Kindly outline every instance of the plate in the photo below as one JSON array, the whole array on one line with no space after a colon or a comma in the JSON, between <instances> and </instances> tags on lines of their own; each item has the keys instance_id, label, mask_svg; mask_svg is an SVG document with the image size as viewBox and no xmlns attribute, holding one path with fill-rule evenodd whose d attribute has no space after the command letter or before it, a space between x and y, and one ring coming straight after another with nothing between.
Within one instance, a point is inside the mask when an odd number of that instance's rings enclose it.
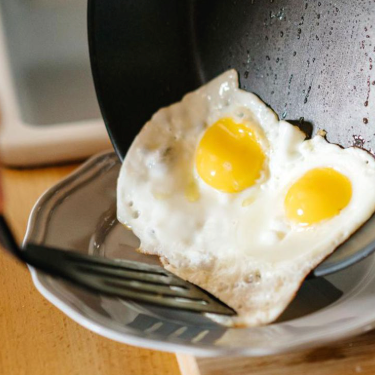
<instances>
[{"instance_id":1,"label":"plate","mask_svg":"<svg viewBox=\"0 0 375 375\"><path fill-rule=\"evenodd\" d=\"M40 293L48 300L77 323L103 336L123 343L166 351L188 353L197 356L239 355L246 356L267 355L322 345L370 330L375 326L375 257L371 256L365 260L345 270L324 278L306 280L295 299L276 323L267 326L251 328L228 328L218 325L201 314L185 313L169 309L153 307L125 300L89 293L59 279L51 277L30 267L33 282ZM33 242L111 258L124 258L153 264L158 263L158 258L140 254L135 251L139 245L139 240L116 220L116 182L121 163L113 152L101 154L90 159L82 167L45 193L35 205L30 217L25 242Z\"/></svg>"}]
</instances>

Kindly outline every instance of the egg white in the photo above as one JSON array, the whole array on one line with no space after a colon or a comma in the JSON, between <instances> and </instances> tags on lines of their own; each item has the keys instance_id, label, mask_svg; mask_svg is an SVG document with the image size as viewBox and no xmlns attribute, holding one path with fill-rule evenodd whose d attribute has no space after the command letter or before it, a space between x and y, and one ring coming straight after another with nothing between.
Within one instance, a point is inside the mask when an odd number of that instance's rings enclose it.
<instances>
[{"instance_id":1,"label":"egg white","mask_svg":"<svg viewBox=\"0 0 375 375\"><path fill-rule=\"evenodd\" d=\"M227 324L252 326L269 323L279 316L294 296L305 276L372 215L375 209L375 159L365 151L353 148L345 149L329 143L319 136L307 141L304 134L296 127L284 121L279 121L275 113L256 96L239 89L237 72L230 70L183 98L181 102L159 110L143 128L128 151L119 176L117 191L118 220L130 228L141 239L141 252L159 255L165 267L179 276L204 288L236 310L239 316L228 319L216 318ZM230 117L237 122L250 124L255 131L266 157L265 169L255 185L238 193L223 193L207 185L196 173L194 165L196 148L207 127L224 117ZM286 219L283 204L288 188L307 171L321 167L332 167L350 179L353 193L349 205L333 218L304 229ZM200 197L192 201L186 194L187 185L194 183Z\"/></svg>"}]
</instances>

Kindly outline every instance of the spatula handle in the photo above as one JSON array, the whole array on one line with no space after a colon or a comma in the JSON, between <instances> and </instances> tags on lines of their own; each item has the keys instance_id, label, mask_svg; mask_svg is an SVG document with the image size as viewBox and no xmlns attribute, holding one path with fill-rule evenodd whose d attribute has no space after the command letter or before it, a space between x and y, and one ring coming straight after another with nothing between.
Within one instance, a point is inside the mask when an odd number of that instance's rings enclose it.
<instances>
[{"instance_id":1,"label":"spatula handle","mask_svg":"<svg viewBox=\"0 0 375 375\"><path fill-rule=\"evenodd\" d=\"M6 220L2 214L0 214L0 243L2 247L13 255L17 258L22 261L24 261L23 258L22 253L20 249L17 244L12 232Z\"/></svg>"}]
</instances>

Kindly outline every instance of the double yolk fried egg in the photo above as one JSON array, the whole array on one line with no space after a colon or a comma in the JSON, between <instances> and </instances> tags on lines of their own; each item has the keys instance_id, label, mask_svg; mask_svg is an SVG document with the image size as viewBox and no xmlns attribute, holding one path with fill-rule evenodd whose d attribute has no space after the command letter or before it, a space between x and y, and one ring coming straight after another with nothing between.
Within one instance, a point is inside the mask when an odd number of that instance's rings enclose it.
<instances>
[{"instance_id":1,"label":"double yolk fried egg","mask_svg":"<svg viewBox=\"0 0 375 375\"><path fill-rule=\"evenodd\" d=\"M375 159L365 151L355 148L344 149L327 141L318 135L309 140L298 128L278 118L257 96L239 89L237 73L231 69L187 96L180 102L159 110L137 136L127 154L119 175L117 193L117 209L119 221L131 228L141 241L140 252L158 255L166 269L208 291L234 309L238 315L230 318L212 317L226 324L241 326L256 326L274 321L289 304L306 275L371 216L375 209Z\"/></svg>"}]
</instances>

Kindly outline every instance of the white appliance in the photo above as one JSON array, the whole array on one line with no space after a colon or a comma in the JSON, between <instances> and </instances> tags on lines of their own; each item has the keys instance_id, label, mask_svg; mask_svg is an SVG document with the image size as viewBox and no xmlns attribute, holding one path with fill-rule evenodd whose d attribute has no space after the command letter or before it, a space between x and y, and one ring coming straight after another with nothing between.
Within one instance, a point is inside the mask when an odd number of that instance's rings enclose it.
<instances>
[{"instance_id":1,"label":"white appliance","mask_svg":"<svg viewBox=\"0 0 375 375\"><path fill-rule=\"evenodd\" d=\"M100 113L95 94L90 68L87 37L87 0L0 0L0 158L3 164L15 166L29 166L84 158L94 153L111 147Z\"/></svg>"}]
</instances>

